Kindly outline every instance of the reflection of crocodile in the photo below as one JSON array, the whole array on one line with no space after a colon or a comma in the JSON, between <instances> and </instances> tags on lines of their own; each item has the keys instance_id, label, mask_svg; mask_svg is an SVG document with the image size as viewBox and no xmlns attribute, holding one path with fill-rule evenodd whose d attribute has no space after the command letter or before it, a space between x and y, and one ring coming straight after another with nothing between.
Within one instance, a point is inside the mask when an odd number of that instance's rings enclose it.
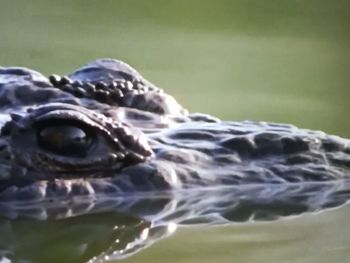
<instances>
[{"instance_id":1,"label":"reflection of crocodile","mask_svg":"<svg viewBox=\"0 0 350 263\"><path fill-rule=\"evenodd\" d=\"M348 140L314 131L304 130L288 125L259 122L225 122L204 114L189 114L171 97L141 77L134 69L119 61L104 59L89 64L67 77L52 76L48 79L36 72L22 68L0 68L0 104L1 110L0 163L0 203L10 208L16 203L52 206L53 202L65 200L77 202L79 196L88 196L96 199L107 198L129 192L148 192L152 190L178 190L204 186L265 185L270 189L282 185L305 186L311 184L319 185L325 182L345 183L350 171L350 149ZM346 202L338 196L336 204ZM313 190L315 197L323 194ZM321 207L330 205L325 203Z\"/></svg>"},{"instance_id":2,"label":"reflection of crocodile","mask_svg":"<svg viewBox=\"0 0 350 263\"><path fill-rule=\"evenodd\" d=\"M172 232L171 228L166 225L160 225L154 226L149 222L133 217L116 213L106 213L108 214L88 215L77 218L71 218L59 221L47 221L43 222L23 220L13 221L0 219L0 231L1 235L0 244L0 262L33 262L37 263L56 262L103 262L110 258L116 259L123 258L132 254L160 239L166 236Z\"/></svg>"},{"instance_id":3,"label":"reflection of crocodile","mask_svg":"<svg viewBox=\"0 0 350 263\"><path fill-rule=\"evenodd\" d=\"M285 184L273 185L269 188L264 185L249 185L216 189L202 189L195 191L186 191L172 195L161 193L146 197L134 195L116 197L93 206L86 200L86 207L81 204L74 209L64 205L52 207L48 210L22 208L21 214L46 219L47 214L62 220L52 220L40 221L20 218L15 220L4 218L0 220L0 262L87 262L92 263L112 261L130 256L135 254L168 236L183 225L190 226L203 225L206 229L211 225L226 224L232 221L237 222L256 220L269 220L282 216L296 215L306 211L317 210L322 206L332 206L341 204L350 194L342 191L350 186L348 185L332 182L319 185L310 183L306 186ZM253 242L256 243L258 233L254 232ZM232 249L242 246L233 242ZM320 229L320 221L317 217L317 229ZM325 235L329 232L320 231ZM0 212L4 212L1 205ZM8 214L14 217L14 213ZM87 214L78 216L83 213Z\"/></svg>"}]
</instances>

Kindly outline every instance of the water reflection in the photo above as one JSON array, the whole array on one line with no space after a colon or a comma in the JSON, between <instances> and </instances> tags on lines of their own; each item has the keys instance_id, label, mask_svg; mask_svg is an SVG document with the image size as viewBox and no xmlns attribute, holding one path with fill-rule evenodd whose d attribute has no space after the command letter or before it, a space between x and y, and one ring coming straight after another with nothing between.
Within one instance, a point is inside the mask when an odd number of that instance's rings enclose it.
<instances>
[{"instance_id":1,"label":"water reflection","mask_svg":"<svg viewBox=\"0 0 350 263\"><path fill-rule=\"evenodd\" d=\"M64 220L39 222L34 220L20 220L12 221L4 219L0 221L1 241L0 239L1 254L3 258L1 262L6 262L5 258L13 262L88 262L101 262L112 257L116 259L132 254L162 237L168 234L168 226L153 226L151 222L125 215L116 213L103 213L94 215L86 215L78 217L68 218Z\"/></svg>"},{"instance_id":2,"label":"water reflection","mask_svg":"<svg viewBox=\"0 0 350 263\"><path fill-rule=\"evenodd\" d=\"M207 227L219 224L232 224L232 222L248 222L262 220L271 220L287 216L295 216L307 212L314 212L342 205L350 196L349 188L350 182L344 181L337 182L282 185L259 185L185 191L174 193L159 193L148 196L116 197L106 200L93 200L85 199L75 203L47 204L37 204L28 209L19 206L5 209L4 205L0 209L2 216L0 222L0 247L1 263L10 262L102 262L121 259L132 255L175 232L177 225L195 226L200 224Z\"/></svg>"}]
</instances>

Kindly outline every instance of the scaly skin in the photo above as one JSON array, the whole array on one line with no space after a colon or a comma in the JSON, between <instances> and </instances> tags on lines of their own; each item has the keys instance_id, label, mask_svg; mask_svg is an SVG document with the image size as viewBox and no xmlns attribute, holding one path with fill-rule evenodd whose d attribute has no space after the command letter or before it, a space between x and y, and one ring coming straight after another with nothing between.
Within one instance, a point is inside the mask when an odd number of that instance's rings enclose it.
<instances>
[{"instance_id":1,"label":"scaly skin","mask_svg":"<svg viewBox=\"0 0 350 263\"><path fill-rule=\"evenodd\" d=\"M175 192L184 189L209 187L257 185L261 186L286 185L298 186L298 193L310 188L310 184L329 183L345 184L350 175L350 155L349 140L319 132L296 128L291 125L247 121L239 122L226 122L205 114L190 114L170 96L143 78L139 73L123 62L109 59L102 59L88 64L67 77L51 76L47 78L36 72L23 68L0 68L0 105L2 114L0 120L1 128L0 143L0 203L12 204L17 202L42 204L59 200L73 200L76 196L108 197L133 193L161 191ZM338 187L326 199L321 207L329 206L330 200L339 200ZM348 200L345 196L336 206ZM261 198L262 189L255 194ZM324 192L324 186L318 189Z\"/></svg>"}]
</instances>

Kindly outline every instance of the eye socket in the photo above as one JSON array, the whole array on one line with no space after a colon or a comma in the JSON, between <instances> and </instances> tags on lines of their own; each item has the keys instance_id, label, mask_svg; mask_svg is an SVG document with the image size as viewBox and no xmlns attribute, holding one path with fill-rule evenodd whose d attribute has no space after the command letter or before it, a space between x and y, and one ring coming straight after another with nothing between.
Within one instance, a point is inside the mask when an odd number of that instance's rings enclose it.
<instances>
[{"instance_id":1,"label":"eye socket","mask_svg":"<svg viewBox=\"0 0 350 263\"><path fill-rule=\"evenodd\" d=\"M76 124L72 123L49 122L40 124L37 130L37 141L40 147L55 154L73 157L84 157L87 155L93 144L95 139L95 135L86 127L82 127Z\"/></svg>"}]
</instances>

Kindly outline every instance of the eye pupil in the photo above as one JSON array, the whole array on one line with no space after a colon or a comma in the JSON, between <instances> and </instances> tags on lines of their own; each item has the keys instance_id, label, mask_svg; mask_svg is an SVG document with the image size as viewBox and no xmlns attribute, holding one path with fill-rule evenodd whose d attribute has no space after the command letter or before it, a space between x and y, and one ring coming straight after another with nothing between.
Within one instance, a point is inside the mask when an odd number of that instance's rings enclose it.
<instances>
[{"instance_id":1,"label":"eye pupil","mask_svg":"<svg viewBox=\"0 0 350 263\"><path fill-rule=\"evenodd\" d=\"M68 125L60 124L62 125L53 125L40 128L37 133L37 139L39 144L43 149L47 150L56 154L68 156L84 157L88 152L92 144L93 140L92 136L86 131L76 126Z\"/></svg>"}]
</instances>

